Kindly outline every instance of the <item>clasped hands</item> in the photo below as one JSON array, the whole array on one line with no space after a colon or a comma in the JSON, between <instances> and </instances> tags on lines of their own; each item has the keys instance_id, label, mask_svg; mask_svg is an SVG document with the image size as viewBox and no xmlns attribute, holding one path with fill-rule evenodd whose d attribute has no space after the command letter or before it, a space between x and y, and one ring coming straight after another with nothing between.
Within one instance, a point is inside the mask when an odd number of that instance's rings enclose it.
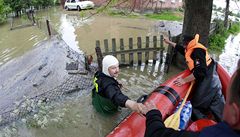
<instances>
[{"instance_id":1,"label":"clasped hands","mask_svg":"<svg viewBox=\"0 0 240 137\"><path fill-rule=\"evenodd\" d=\"M151 101L148 103L147 101L145 104L139 103L135 103L133 106L132 110L140 114L141 115L146 115L147 112L154 109L157 109L156 105ZM175 85L180 86L184 85L186 83L184 79L180 77L178 78L174 81L174 83Z\"/></svg>"},{"instance_id":2,"label":"clasped hands","mask_svg":"<svg viewBox=\"0 0 240 137\"><path fill-rule=\"evenodd\" d=\"M151 101L150 102L146 102L145 104L140 103L136 103L136 110L133 110L136 112L140 114L141 115L147 115L145 114L151 110L156 109L157 109L156 105Z\"/></svg>"}]
</instances>

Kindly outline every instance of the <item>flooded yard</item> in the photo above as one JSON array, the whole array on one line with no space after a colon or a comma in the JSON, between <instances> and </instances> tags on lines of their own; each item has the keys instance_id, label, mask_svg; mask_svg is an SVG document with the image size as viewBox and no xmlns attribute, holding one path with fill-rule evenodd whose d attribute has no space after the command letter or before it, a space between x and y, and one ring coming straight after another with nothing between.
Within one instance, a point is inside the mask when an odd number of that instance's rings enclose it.
<instances>
[{"instance_id":1,"label":"flooded yard","mask_svg":"<svg viewBox=\"0 0 240 137\"><path fill-rule=\"evenodd\" d=\"M102 137L109 133L114 127L130 113L129 109L124 108L117 114L113 116L103 116L96 112L92 106L91 101L91 91L84 91L67 94L58 98L58 99L47 104L42 104L39 109L38 113L26 116L6 126L2 126L0 129L0 137L55 137ZM112 17L101 15L97 15L82 21L79 11L65 11L60 8L52 8L45 11L38 12L37 16L43 19L49 19L51 23L62 38L71 48L80 53L84 53L89 55L93 55L96 61L95 50L95 44L96 40L100 40L102 45L104 39L108 39L110 43L112 38L116 38L118 44L120 37L124 39L127 44L129 36L135 39L140 36L141 38L156 36L167 33L156 28L158 21L154 20L125 18L121 17ZM127 67L121 68L121 72L118 79L124 86L123 90L124 94L128 95L131 99L136 100L142 95L148 94L152 91L161 83L181 71L173 66L170 69L168 74L164 73L163 68L164 66L157 62L158 67L150 64L147 66L143 64L141 66ZM0 27L0 67L14 58L22 55L26 52L30 50L41 41L47 38L46 33L35 26L11 31L10 32L8 24ZM226 46L225 52L216 58L223 66L227 66L228 71L230 72L235 68L230 67L233 60L227 59L228 55L222 55L225 54L231 54L230 47ZM237 47L233 47L238 50L232 58L235 60L239 59L239 34L236 38L232 38L232 43L236 43Z\"/></svg>"},{"instance_id":2,"label":"flooded yard","mask_svg":"<svg viewBox=\"0 0 240 137\"><path fill-rule=\"evenodd\" d=\"M91 91L84 91L82 92L77 92L65 95L54 101L48 104L42 104L37 114L29 115L7 126L1 128L0 132L0 136L42 137L54 136L63 137L67 136L76 137L81 136L85 137L100 136L104 136L110 132L120 121L130 113L129 109L124 108L115 116L106 117L96 113L91 104ZM119 43L119 39L122 38L127 41L131 37L136 40L137 37L144 37L149 36L151 40L153 35L160 37L160 35L167 32L158 31L156 28L156 21L143 19L134 19L119 17L110 17L102 15L97 15L85 20L82 19L78 11L65 11L58 8L52 8L45 11L37 12L37 16L43 20L48 19L62 38L71 48L80 53L91 54L96 60L95 51L95 43L97 39L103 42L104 39L108 39L110 43L112 38L116 38L117 43ZM124 86L123 92L131 98L137 100L141 95L150 93L155 88L169 77L181 71L172 67L170 74L165 74L163 71L163 67L157 63L160 67L151 65L145 66L146 65L122 68L119 80ZM2 55L0 59L1 64L3 65L13 59L22 55L43 40L48 38L44 27L40 29L36 26L29 27L10 31L9 25L5 25L1 27L1 37L1 51ZM11 40L15 37L17 38L13 41Z\"/></svg>"}]
</instances>

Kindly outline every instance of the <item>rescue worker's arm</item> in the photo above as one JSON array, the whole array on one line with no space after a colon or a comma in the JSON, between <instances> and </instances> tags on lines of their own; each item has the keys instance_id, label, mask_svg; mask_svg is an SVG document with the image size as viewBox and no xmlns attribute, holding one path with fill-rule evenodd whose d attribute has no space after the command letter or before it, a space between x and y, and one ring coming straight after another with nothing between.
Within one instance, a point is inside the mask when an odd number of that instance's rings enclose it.
<instances>
[{"instance_id":1,"label":"rescue worker's arm","mask_svg":"<svg viewBox=\"0 0 240 137\"><path fill-rule=\"evenodd\" d=\"M205 58L206 54L205 50L198 48L194 50L191 56L191 57L194 61L194 67L192 71L192 74L184 78L179 78L175 81L174 82L177 86L181 86L186 83L190 82L196 79L196 81L202 81L205 77L207 74L207 69L206 60Z\"/></svg>"},{"instance_id":2,"label":"rescue worker's arm","mask_svg":"<svg viewBox=\"0 0 240 137\"><path fill-rule=\"evenodd\" d=\"M175 48L178 52L184 56L185 54L185 49L182 45L178 45L178 43Z\"/></svg>"},{"instance_id":3,"label":"rescue worker's arm","mask_svg":"<svg viewBox=\"0 0 240 137\"><path fill-rule=\"evenodd\" d=\"M194 65L193 74L195 78L197 81L201 81L206 77L207 73L207 69L206 58L205 59L206 54L205 50L198 48L194 50L191 56L191 57L194 61Z\"/></svg>"},{"instance_id":4,"label":"rescue worker's arm","mask_svg":"<svg viewBox=\"0 0 240 137\"><path fill-rule=\"evenodd\" d=\"M175 80L174 83L175 84L178 86L182 86L184 84L192 81L196 79L195 78L192 72L191 74L184 78L182 78L180 77Z\"/></svg>"},{"instance_id":5,"label":"rescue worker's arm","mask_svg":"<svg viewBox=\"0 0 240 137\"><path fill-rule=\"evenodd\" d=\"M164 37L164 39L163 39L165 43L170 45L174 47L175 49L176 43L169 40L168 38Z\"/></svg>"},{"instance_id":6,"label":"rescue worker's arm","mask_svg":"<svg viewBox=\"0 0 240 137\"><path fill-rule=\"evenodd\" d=\"M169 137L167 136L176 137L197 137L199 136L199 132L182 131L177 131L171 128L166 128L163 122L161 112L155 108L152 104L148 104L146 103L145 107L141 108L141 111L144 113L146 113L146 124L145 137Z\"/></svg>"},{"instance_id":7,"label":"rescue worker's arm","mask_svg":"<svg viewBox=\"0 0 240 137\"><path fill-rule=\"evenodd\" d=\"M169 39L164 37L164 41L165 43L170 45L176 49L177 51L183 55L185 54L184 50L185 50L183 46L180 45L175 43L175 42L170 41Z\"/></svg>"}]
</instances>

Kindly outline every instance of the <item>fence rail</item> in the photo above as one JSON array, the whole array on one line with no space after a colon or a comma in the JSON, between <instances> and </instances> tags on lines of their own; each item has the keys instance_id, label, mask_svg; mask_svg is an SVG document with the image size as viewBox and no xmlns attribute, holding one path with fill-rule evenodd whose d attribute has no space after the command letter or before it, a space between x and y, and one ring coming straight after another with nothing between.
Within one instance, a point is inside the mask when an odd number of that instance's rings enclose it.
<instances>
[{"instance_id":1,"label":"fence rail","mask_svg":"<svg viewBox=\"0 0 240 137\"><path fill-rule=\"evenodd\" d=\"M125 64L132 65L137 62L139 65L143 62L148 63L148 60L152 59L154 63L155 63L157 59L158 59L162 60L160 61L162 64L163 52L164 48L163 43L163 35L160 35L160 37L154 36L152 37L152 41L150 41L150 37L148 36L145 37L145 42L142 41L142 37L137 37L135 44L134 45L134 40L133 38L129 38L127 43L126 45L123 38L119 39L119 43L118 45L115 38L111 39L111 45L109 45L109 40L104 38L103 42L103 46L102 47L99 40L96 41L96 52L98 60L99 68L100 69L101 68L101 64L102 56L108 54L116 56L114 57L119 57L120 55L120 64ZM104 48L103 53L101 49L101 48ZM151 56L152 54L152 58L150 58ZM159 54L156 53L160 52L159 53ZM135 59L136 57L137 61Z\"/></svg>"}]
</instances>

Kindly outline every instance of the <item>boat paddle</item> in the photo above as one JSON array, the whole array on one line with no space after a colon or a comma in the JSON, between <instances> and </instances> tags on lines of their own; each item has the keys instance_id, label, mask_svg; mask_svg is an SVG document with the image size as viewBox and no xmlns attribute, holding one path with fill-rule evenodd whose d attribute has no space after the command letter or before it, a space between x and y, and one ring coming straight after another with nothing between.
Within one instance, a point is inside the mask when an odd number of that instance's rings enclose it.
<instances>
[{"instance_id":1,"label":"boat paddle","mask_svg":"<svg viewBox=\"0 0 240 137\"><path fill-rule=\"evenodd\" d=\"M191 90L194 83L194 81L192 81L190 86L183 100L183 101L180 106L176 113L173 114L167 118L164 122L165 126L169 128L172 128L176 130L179 130L180 120L180 116L181 110L182 110L185 103L189 95Z\"/></svg>"}]
</instances>

